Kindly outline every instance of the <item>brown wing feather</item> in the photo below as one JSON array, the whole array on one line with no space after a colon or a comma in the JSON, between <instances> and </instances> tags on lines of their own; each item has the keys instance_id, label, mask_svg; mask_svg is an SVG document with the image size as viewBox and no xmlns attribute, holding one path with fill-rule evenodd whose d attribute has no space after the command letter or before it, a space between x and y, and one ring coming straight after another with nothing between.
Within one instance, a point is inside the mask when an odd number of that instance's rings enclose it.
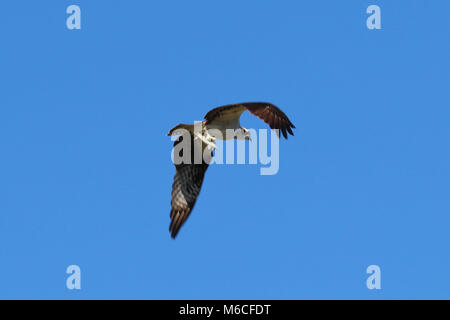
<instances>
[{"instance_id":1,"label":"brown wing feather","mask_svg":"<svg viewBox=\"0 0 450 320\"><path fill-rule=\"evenodd\" d=\"M239 118L240 116L246 109L242 104L229 104L231 105L227 105L215 108L208 112L204 117L207 123L208 124L209 124L215 120L219 119L222 121L226 121L235 118Z\"/></svg>"},{"instance_id":2,"label":"brown wing feather","mask_svg":"<svg viewBox=\"0 0 450 320\"><path fill-rule=\"evenodd\" d=\"M291 122L284 112L274 105L270 103L262 102L250 102L246 103L234 104L218 107L208 112L205 117L206 123L210 123L217 119L226 120L224 119L238 117L247 109L251 113L261 119L269 125L271 129L279 129L287 140L288 134L294 135L292 129L296 127Z\"/></svg>"},{"instance_id":3,"label":"brown wing feather","mask_svg":"<svg viewBox=\"0 0 450 320\"><path fill-rule=\"evenodd\" d=\"M193 140L191 136L191 162L188 164L183 163L176 165L176 172L172 188L171 213L170 212L171 223L169 229L172 238L176 237L180 229L189 216L195 204L203 183L205 172L210 165L203 160L201 164L194 164L194 153L195 149ZM175 142L174 146L181 142L186 136L182 136Z\"/></svg>"},{"instance_id":4,"label":"brown wing feather","mask_svg":"<svg viewBox=\"0 0 450 320\"><path fill-rule=\"evenodd\" d=\"M278 129L282 132L283 136L287 139L289 134L294 135L292 129L296 127L294 126L284 112L274 105L270 103L260 102L255 102L253 103L243 103L242 105L248 109L250 113L258 117L268 124L271 129Z\"/></svg>"}]
</instances>

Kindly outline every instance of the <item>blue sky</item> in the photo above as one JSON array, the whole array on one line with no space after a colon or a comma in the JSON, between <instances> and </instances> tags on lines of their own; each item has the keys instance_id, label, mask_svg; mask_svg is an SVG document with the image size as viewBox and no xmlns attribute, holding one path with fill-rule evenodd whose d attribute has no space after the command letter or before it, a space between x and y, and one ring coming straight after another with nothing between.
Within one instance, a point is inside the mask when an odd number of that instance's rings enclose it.
<instances>
[{"instance_id":1,"label":"blue sky","mask_svg":"<svg viewBox=\"0 0 450 320\"><path fill-rule=\"evenodd\" d=\"M449 108L450 52L450 1L202 1L42 1L8 1L1 4L0 95L0 298L61 299L385 299L450 298ZM280 142L280 172L273 176L259 176L259 166L212 166L208 171L196 208L175 242L168 234L171 184L175 170L170 160L171 142L165 133L177 123L200 120L209 109L224 104L252 100L273 102L282 108L296 126L295 137ZM80 265L82 273L82 291L70 291L65 287L67 265ZM82 30L66 29L66 8L73 3L82 7ZM382 30L368 30L366 8L372 4L381 6ZM367 266L380 265L382 291L366 289ZM266 124L246 113L241 121L245 127L264 128Z\"/></svg>"}]
</instances>

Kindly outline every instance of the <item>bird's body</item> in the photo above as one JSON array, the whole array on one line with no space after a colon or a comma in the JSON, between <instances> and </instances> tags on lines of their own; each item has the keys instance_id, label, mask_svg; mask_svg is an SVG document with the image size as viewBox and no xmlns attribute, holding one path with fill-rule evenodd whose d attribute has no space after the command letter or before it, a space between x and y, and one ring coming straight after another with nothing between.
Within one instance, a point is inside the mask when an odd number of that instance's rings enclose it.
<instances>
[{"instance_id":1,"label":"bird's body","mask_svg":"<svg viewBox=\"0 0 450 320\"><path fill-rule=\"evenodd\" d=\"M244 135L236 135L236 137L231 136L227 134L227 130L233 130L238 131L242 129L240 122L240 117L242 113L246 110L244 107L235 107L227 110L227 106L214 109L208 113L205 117L206 121L204 121L206 127L208 131L210 131L212 136L221 140L238 139L245 139ZM216 129L221 135L221 137L216 137L214 133Z\"/></svg>"},{"instance_id":2,"label":"bird's body","mask_svg":"<svg viewBox=\"0 0 450 320\"><path fill-rule=\"evenodd\" d=\"M172 200L171 205L172 209L170 214L171 222L169 230L173 239L175 238L179 230L190 214L195 204L197 198L200 192L206 170L209 166L209 161L202 156L206 154L210 160L212 157L212 149L216 148L214 141L218 139L223 140L235 139L242 140L251 140L250 133L247 129L242 127L240 123L240 117L244 111L248 110L270 125L270 129L280 130L287 140L287 133L293 135L292 128L296 128L281 110L271 103L257 102L250 102L223 106L213 109L206 114L205 121L195 124L180 124L169 131L169 136L182 135L174 144L175 149L180 143L187 142L194 144L201 144L201 148L190 148L191 153L189 157L182 157L187 160L181 163L175 164L176 172L172 189ZM196 157L201 159L201 161L194 161ZM197 153L201 153L200 157Z\"/></svg>"},{"instance_id":3,"label":"bird's body","mask_svg":"<svg viewBox=\"0 0 450 320\"><path fill-rule=\"evenodd\" d=\"M227 130L231 130L238 131L242 128L239 119L237 121L233 121L231 120L227 122L223 123L215 123L209 124L206 122L204 122L207 131L209 135L215 139L224 140L238 139L242 139L242 136L236 135L236 137L232 136L228 134Z\"/></svg>"}]
</instances>

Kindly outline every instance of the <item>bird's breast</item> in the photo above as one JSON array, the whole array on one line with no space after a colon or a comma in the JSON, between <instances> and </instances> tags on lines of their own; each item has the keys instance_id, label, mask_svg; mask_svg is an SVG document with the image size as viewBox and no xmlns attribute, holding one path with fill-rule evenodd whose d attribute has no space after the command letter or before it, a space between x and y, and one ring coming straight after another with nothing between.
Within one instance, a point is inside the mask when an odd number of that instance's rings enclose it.
<instances>
[{"instance_id":1,"label":"bird's breast","mask_svg":"<svg viewBox=\"0 0 450 320\"><path fill-rule=\"evenodd\" d=\"M240 128L240 125L236 123L230 122L228 123L224 123L207 125L206 128L208 132L208 134L218 140L227 140L234 139L234 135L229 132L226 131L229 130L235 130Z\"/></svg>"}]
</instances>

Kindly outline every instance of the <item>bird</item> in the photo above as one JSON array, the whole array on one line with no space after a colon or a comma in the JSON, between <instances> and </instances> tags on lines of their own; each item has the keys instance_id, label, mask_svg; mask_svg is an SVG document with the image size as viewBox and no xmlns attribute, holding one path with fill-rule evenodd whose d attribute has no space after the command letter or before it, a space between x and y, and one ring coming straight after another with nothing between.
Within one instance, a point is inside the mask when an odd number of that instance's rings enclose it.
<instances>
[{"instance_id":1,"label":"bird","mask_svg":"<svg viewBox=\"0 0 450 320\"><path fill-rule=\"evenodd\" d=\"M217 148L214 142L216 139L225 140L233 139L240 140L251 140L251 135L249 130L241 126L240 119L243 112L248 111L268 124L271 129L275 130L280 138L280 131L286 140L289 134L293 136L295 127L283 111L273 104L266 102L245 102L243 103L231 104L218 107L211 110L206 114L203 122L196 124L179 124L169 131L168 136L180 136L174 143L174 150L180 143L189 142L193 147L196 143L198 148L190 147L190 155L183 155L183 148L178 156L183 157L183 161L174 164L176 171L173 182L171 197L170 225L169 230L171 238L175 239L180 230L192 212L200 192L206 171L213 156L213 150ZM234 133L230 136L230 130ZM196 157L201 161L195 161Z\"/></svg>"}]
</instances>

